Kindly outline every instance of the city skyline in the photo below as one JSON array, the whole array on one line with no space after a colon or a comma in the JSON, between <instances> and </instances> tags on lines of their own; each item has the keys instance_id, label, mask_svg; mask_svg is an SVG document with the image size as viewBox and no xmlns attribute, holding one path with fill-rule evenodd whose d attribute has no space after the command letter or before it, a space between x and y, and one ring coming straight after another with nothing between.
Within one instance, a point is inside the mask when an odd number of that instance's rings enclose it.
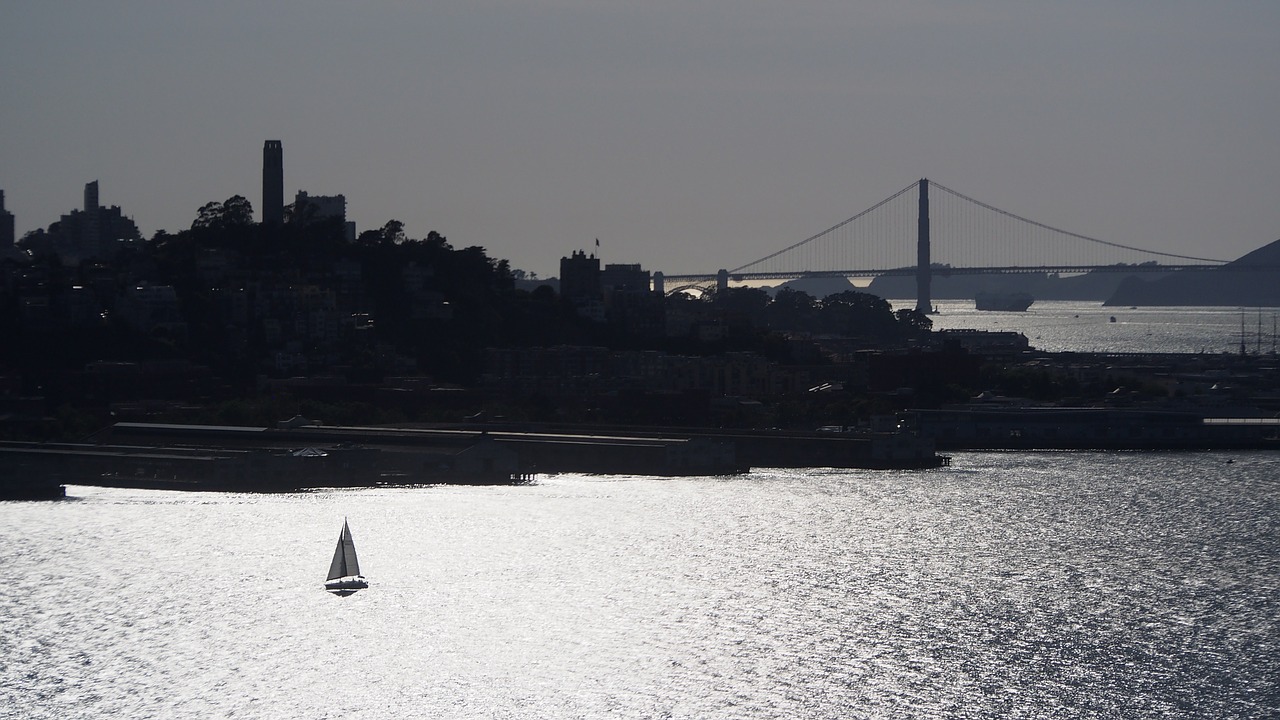
<instances>
[{"instance_id":1,"label":"city skyline","mask_svg":"<svg viewBox=\"0 0 1280 720\"><path fill-rule=\"evenodd\" d=\"M601 257L666 272L707 271L755 259L861 211L919 176L935 178L986 202L1070 231L1155 250L1236 257L1280 238L1279 153L1270 122L1280 107L1275 71L1280 68L1280 7L1261 3L1030 7L1005 3L791 4L607 7L561 0L443 7L330 8L321 14L300 3L181 8L146 1L119 12L84 3L12 8L0 33L0 84L9 100L0 111L0 181L19 236L54 222L76 204L85 181L101 180L105 199L138 222L144 236L187 228L202 204L240 194L259 203L263 140L280 139L289 149L283 190L346 196L349 216L363 231L397 218L415 238L434 231L544 276L556 274L555 261L601 238ZM45 50L49 37L60 38L58 54Z\"/></svg>"}]
</instances>

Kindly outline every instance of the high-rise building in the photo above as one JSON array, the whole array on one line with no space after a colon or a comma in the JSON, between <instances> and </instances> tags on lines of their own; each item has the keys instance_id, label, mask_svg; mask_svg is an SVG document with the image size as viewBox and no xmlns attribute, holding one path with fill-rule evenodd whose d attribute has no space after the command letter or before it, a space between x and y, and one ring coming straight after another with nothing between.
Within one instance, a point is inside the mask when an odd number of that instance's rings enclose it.
<instances>
[{"instance_id":1,"label":"high-rise building","mask_svg":"<svg viewBox=\"0 0 1280 720\"><path fill-rule=\"evenodd\" d=\"M5 209L4 198L4 192L0 189L0 252L13 247L15 243L15 219L13 214Z\"/></svg>"},{"instance_id":2,"label":"high-rise building","mask_svg":"<svg viewBox=\"0 0 1280 720\"><path fill-rule=\"evenodd\" d=\"M84 190L83 220L80 231L80 236L77 248L79 252L89 254L96 253L101 247L102 242L101 225L101 216L99 200L99 184L96 180L86 184Z\"/></svg>"},{"instance_id":3,"label":"high-rise building","mask_svg":"<svg viewBox=\"0 0 1280 720\"><path fill-rule=\"evenodd\" d=\"M284 179L282 143L278 140L268 140L264 142L263 157L263 182L262 223L270 225L279 225L283 223L284 201Z\"/></svg>"},{"instance_id":4,"label":"high-rise building","mask_svg":"<svg viewBox=\"0 0 1280 720\"><path fill-rule=\"evenodd\" d=\"M325 196L319 195L311 195L305 191L300 191L296 194L294 208L296 218L304 222L309 222L332 218L337 218L345 222L346 218L346 200L344 195Z\"/></svg>"},{"instance_id":5,"label":"high-rise building","mask_svg":"<svg viewBox=\"0 0 1280 720\"><path fill-rule=\"evenodd\" d=\"M119 206L103 207L99 200L99 184L96 180L84 185L84 207L61 216L60 221L49 228L55 249L66 264L76 265L91 257L106 258L113 252L118 241L140 240L141 236L136 224L129 218L125 216Z\"/></svg>"},{"instance_id":6,"label":"high-rise building","mask_svg":"<svg viewBox=\"0 0 1280 720\"><path fill-rule=\"evenodd\" d=\"M356 237L354 223L346 220L346 200L344 195L325 196L319 195L311 195L305 191L299 190L296 195L292 209L290 222L305 225L318 221L336 219L342 223L345 237L348 242L354 242Z\"/></svg>"}]
</instances>

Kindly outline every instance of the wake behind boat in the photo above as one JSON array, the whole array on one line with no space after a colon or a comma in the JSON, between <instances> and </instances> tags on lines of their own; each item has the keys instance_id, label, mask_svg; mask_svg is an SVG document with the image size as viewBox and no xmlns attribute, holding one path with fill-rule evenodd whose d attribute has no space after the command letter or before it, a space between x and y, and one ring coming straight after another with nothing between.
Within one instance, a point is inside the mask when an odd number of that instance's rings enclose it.
<instances>
[{"instance_id":1,"label":"wake behind boat","mask_svg":"<svg viewBox=\"0 0 1280 720\"><path fill-rule=\"evenodd\" d=\"M368 582L361 574L354 544L346 518L344 522L337 544L325 584L326 590L340 597L345 597L368 587Z\"/></svg>"}]
</instances>

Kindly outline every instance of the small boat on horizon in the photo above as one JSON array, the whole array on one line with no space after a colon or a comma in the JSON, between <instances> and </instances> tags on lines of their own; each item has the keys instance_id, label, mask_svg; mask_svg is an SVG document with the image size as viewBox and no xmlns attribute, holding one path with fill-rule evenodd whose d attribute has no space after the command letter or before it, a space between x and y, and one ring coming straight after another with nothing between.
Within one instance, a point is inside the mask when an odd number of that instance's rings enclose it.
<instances>
[{"instance_id":1,"label":"small boat on horizon","mask_svg":"<svg viewBox=\"0 0 1280 720\"><path fill-rule=\"evenodd\" d=\"M351 595L359 590L368 588L368 581L361 575L353 539L346 518L343 524L325 584L325 590L340 597Z\"/></svg>"}]
</instances>

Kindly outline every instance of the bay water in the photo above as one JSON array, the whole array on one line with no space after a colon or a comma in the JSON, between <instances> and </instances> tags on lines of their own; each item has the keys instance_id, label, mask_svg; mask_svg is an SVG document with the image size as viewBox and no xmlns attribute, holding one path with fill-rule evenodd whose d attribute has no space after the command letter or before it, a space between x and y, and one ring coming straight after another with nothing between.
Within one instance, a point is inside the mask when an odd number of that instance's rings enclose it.
<instances>
[{"instance_id":1,"label":"bay water","mask_svg":"<svg viewBox=\"0 0 1280 720\"><path fill-rule=\"evenodd\" d=\"M1020 332L1026 335L1033 348L1050 352L1135 353L1239 353L1242 343L1248 353L1274 353L1277 349L1278 308L1186 307L1108 307L1094 301L1037 301L1024 312L976 311L973 301L939 300L937 313L930 315L934 329L970 329ZM894 309L915 308L915 299L890 300Z\"/></svg>"},{"instance_id":2,"label":"bay water","mask_svg":"<svg viewBox=\"0 0 1280 720\"><path fill-rule=\"evenodd\" d=\"M528 486L378 488L267 495L162 492L70 486L67 501L0 503L5 582L0 599L0 716L30 718L306 718L358 714L365 718L1094 718L1098 717L1263 718L1280 715L1280 460L1273 453L961 453L949 467L926 471L758 470L741 476L665 478L555 475ZM351 525L370 588L343 599L322 591L324 574L344 517Z\"/></svg>"}]
</instances>

